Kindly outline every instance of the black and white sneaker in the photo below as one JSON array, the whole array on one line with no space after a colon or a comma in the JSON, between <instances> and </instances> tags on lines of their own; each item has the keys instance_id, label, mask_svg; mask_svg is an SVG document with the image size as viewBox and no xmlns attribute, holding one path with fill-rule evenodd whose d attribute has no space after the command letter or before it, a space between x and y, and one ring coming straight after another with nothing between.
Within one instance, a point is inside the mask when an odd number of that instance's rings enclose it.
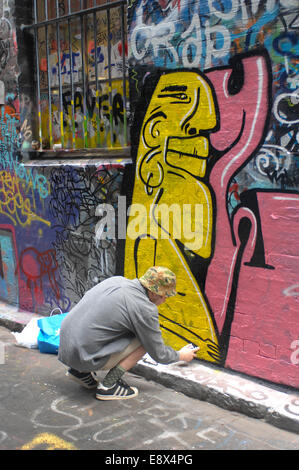
<instances>
[{"instance_id":1,"label":"black and white sneaker","mask_svg":"<svg viewBox=\"0 0 299 470\"><path fill-rule=\"evenodd\" d=\"M130 387L126 382L121 379L119 379L114 386L110 388L106 387L102 384L98 385L96 393L96 398L100 400L108 400L129 399L138 396L138 390L134 387Z\"/></svg>"},{"instance_id":2,"label":"black and white sneaker","mask_svg":"<svg viewBox=\"0 0 299 470\"><path fill-rule=\"evenodd\" d=\"M92 389L97 387L98 385L98 381L96 378L96 374L93 372L80 372L74 369L69 369L66 374L68 377L80 384L84 387L88 389Z\"/></svg>"}]
</instances>

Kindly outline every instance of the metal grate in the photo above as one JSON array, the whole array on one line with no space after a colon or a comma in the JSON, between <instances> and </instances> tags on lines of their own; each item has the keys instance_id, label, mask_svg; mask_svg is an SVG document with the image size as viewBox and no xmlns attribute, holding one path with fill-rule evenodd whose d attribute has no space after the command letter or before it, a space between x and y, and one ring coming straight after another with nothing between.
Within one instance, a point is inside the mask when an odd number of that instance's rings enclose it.
<instances>
[{"instance_id":1,"label":"metal grate","mask_svg":"<svg viewBox=\"0 0 299 470\"><path fill-rule=\"evenodd\" d=\"M101 0L34 0L34 24L25 27L34 30L36 57L36 73L39 135L39 150L62 149L67 150L101 148L123 148L128 145L127 130L128 81L126 51L126 0L119 0L106 3Z\"/></svg>"}]
</instances>

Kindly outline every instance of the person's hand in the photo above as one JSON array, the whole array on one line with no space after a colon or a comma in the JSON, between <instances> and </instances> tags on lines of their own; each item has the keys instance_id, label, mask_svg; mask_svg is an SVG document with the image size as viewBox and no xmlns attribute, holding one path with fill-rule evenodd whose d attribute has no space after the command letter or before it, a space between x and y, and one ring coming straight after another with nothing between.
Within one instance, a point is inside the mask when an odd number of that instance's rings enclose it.
<instances>
[{"instance_id":1,"label":"person's hand","mask_svg":"<svg viewBox=\"0 0 299 470\"><path fill-rule=\"evenodd\" d=\"M200 349L199 347L195 347L191 344L189 344L180 349L179 352L179 356L181 361L189 362L195 358L196 356L196 352Z\"/></svg>"}]
</instances>

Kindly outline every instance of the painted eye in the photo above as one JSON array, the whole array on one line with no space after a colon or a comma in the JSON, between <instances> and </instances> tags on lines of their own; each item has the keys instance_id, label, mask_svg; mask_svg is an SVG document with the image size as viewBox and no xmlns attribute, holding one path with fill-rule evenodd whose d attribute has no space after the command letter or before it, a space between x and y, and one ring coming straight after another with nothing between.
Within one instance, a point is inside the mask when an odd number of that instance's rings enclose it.
<instances>
[{"instance_id":1,"label":"painted eye","mask_svg":"<svg viewBox=\"0 0 299 470\"><path fill-rule=\"evenodd\" d=\"M175 95L175 97L182 100L187 99L187 95L183 93L181 94Z\"/></svg>"},{"instance_id":2,"label":"painted eye","mask_svg":"<svg viewBox=\"0 0 299 470\"><path fill-rule=\"evenodd\" d=\"M173 100L184 101L187 103L189 103L191 102L191 98L186 94L184 93L170 93L168 94L164 94L158 95L158 98L172 98ZM171 101L174 103L175 103L175 101Z\"/></svg>"}]
</instances>

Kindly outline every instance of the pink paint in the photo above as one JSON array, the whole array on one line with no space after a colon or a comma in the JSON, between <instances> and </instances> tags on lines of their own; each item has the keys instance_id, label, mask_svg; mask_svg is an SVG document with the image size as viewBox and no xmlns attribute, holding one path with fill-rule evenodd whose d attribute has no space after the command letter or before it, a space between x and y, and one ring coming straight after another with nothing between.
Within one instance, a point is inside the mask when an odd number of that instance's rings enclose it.
<instances>
[{"instance_id":1,"label":"pink paint","mask_svg":"<svg viewBox=\"0 0 299 470\"><path fill-rule=\"evenodd\" d=\"M55 273L58 267L58 266L54 250L48 250L44 252L40 252L32 247L27 247L21 254L19 263L21 272L26 276L26 289L23 283L23 289L22 293L23 295L22 306L26 303L26 307L31 301L34 311L35 304L40 304L44 302L43 291L43 277L47 276L51 287L57 299L60 299L60 291L56 280ZM29 299L31 295L32 299Z\"/></svg>"},{"instance_id":2,"label":"pink paint","mask_svg":"<svg viewBox=\"0 0 299 470\"><path fill-rule=\"evenodd\" d=\"M253 55L242 60L244 81L239 92L233 95L229 94L229 80L233 73L232 69L228 68L215 70L207 73L207 77L211 80L216 92L220 118L220 129L215 133L211 135L211 143L217 150L224 151L233 145L220 159L215 165L211 174L210 181L217 194L221 198L225 195L228 183L232 176L250 157L259 145L264 133L264 129L269 107L269 79L266 60L263 55Z\"/></svg>"},{"instance_id":3,"label":"pink paint","mask_svg":"<svg viewBox=\"0 0 299 470\"><path fill-rule=\"evenodd\" d=\"M30 279L35 280L39 278L41 274L40 271L40 265L37 260L35 256L34 256L30 253L25 253L22 257L22 269L26 277Z\"/></svg>"},{"instance_id":4,"label":"pink paint","mask_svg":"<svg viewBox=\"0 0 299 470\"><path fill-rule=\"evenodd\" d=\"M269 104L268 88L269 80L266 59L260 55L248 57L243 60L244 82L240 92L234 95L229 95L229 79L233 69L226 68L212 71L207 74L215 89L220 113L220 127L219 131L211 135L211 144L220 151L232 146L217 162L211 171L210 182L215 193L216 201L216 234L214 254L206 277L206 292L220 332L221 331L224 319L223 317L230 273L236 257L236 247L233 242L229 217L227 210L227 196L229 183L232 177L248 160L259 144L263 135Z\"/></svg>"},{"instance_id":5,"label":"pink paint","mask_svg":"<svg viewBox=\"0 0 299 470\"><path fill-rule=\"evenodd\" d=\"M19 291L20 303L19 305L20 309L24 310L28 312L35 312L37 307L44 304L45 300L42 288L39 284L35 284L32 292L30 284L29 286L27 281L21 279L19 285Z\"/></svg>"},{"instance_id":6,"label":"pink paint","mask_svg":"<svg viewBox=\"0 0 299 470\"><path fill-rule=\"evenodd\" d=\"M257 207L254 211L246 207L241 207L236 213L231 224L226 204L229 185L233 177L247 162L258 148L263 138L269 106L269 80L266 61L263 56L250 56L243 60L244 82L239 92L231 96L227 90L231 71L227 69L210 71L207 75L214 86L218 102L220 118L220 129L211 136L211 143L218 150L224 152L211 171L210 181L216 197L216 215L215 248L206 279L206 292L220 335L228 331L226 339L228 348L225 365L230 368L269 380L299 387L298 365L291 363L292 342L299 339L299 298L296 294L299 282L298 247L299 195L295 193L280 193L258 191L257 196ZM258 234L263 242L264 263L257 267L252 261L257 246ZM240 225L245 219L248 223L249 235L246 243L239 238L238 233Z\"/></svg>"},{"instance_id":7,"label":"pink paint","mask_svg":"<svg viewBox=\"0 0 299 470\"><path fill-rule=\"evenodd\" d=\"M258 192L257 196L265 256L265 264L275 268L271 269L246 265L245 263L251 260L253 246L256 241L255 227L252 226L250 237L245 250L238 279L237 295L234 318L231 330L231 338L241 338L245 341L258 343L259 350L248 350L237 349L230 345L225 366L253 375L259 375L266 379L292 386L299 387L298 365L292 364L291 357L293 350L291 346L293 341L299 340L299 296L291 289L298 284L299 276L299 247L298 243L299 223L299 194L294 193ZM234 226L234 232L237 236L238 222ZM280 351L284 351L284 356L280 357ZM297 218L293 217L294 210L297 214ZM272 218L273 213L278 217ZM241 244L239 239L237 245Z\"/></svg>"}]
</instances>

